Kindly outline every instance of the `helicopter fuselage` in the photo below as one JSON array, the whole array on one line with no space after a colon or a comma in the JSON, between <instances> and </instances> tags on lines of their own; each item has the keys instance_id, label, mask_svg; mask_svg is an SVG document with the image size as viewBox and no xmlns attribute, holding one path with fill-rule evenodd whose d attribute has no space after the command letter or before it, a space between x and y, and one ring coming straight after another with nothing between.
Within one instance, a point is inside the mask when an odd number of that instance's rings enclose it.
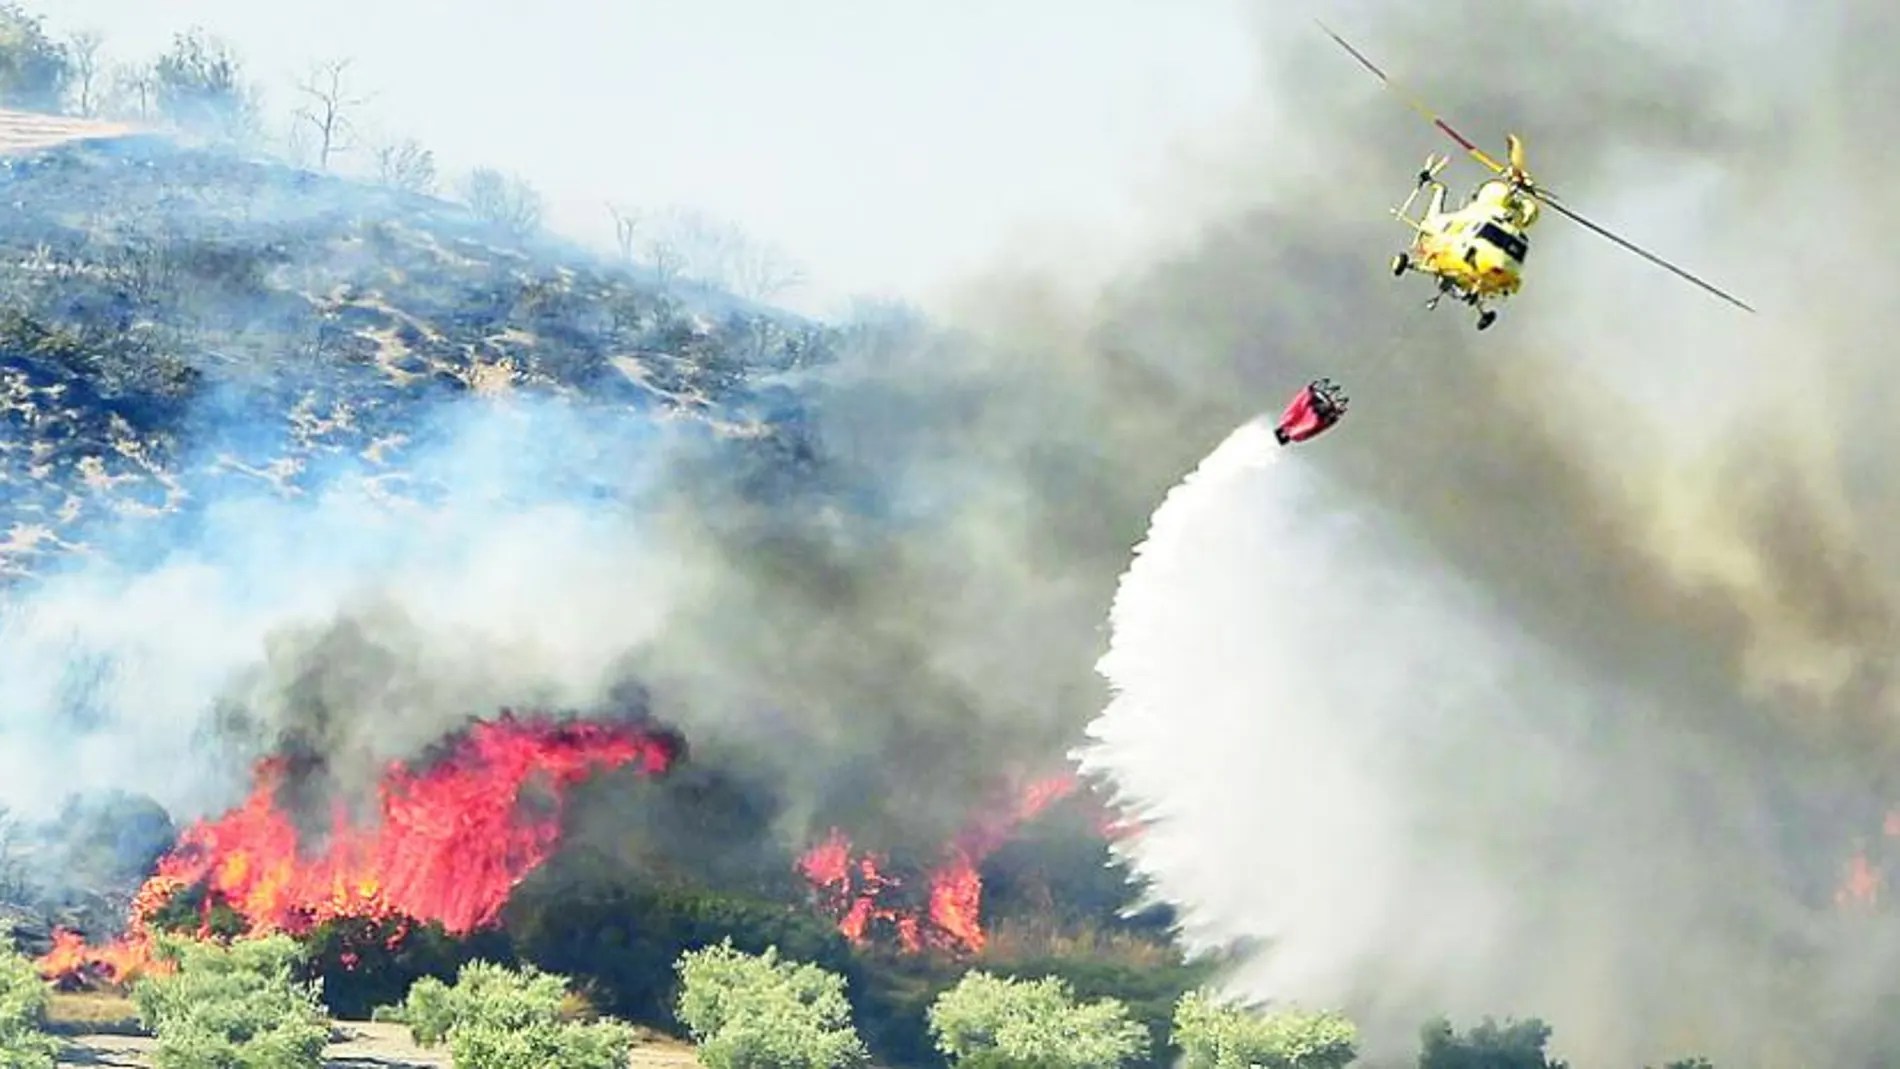
<instances>
[{"instance_id":1,"label":"helicopter fuselage","mask_svg":"<svg viewBox=\"0 0 1900 1069\"><path fill-rule=\"evenodd\" d=\"M1434 175L1443 162L1429 161L1410 197L1393 214L1415 231L1409 250L1393 258L1394 275L1415 271L1437 278L1440 292L1429 303L1434 305L1447 293L1478 310L1480 330L1489 326L1497 314L1485 305L1511 297L1520 289L1529 248L1528 231L1537 219L1538 204L1502 181L1493 180L1482 183L1463 207L1446 210L1447 189ZM1409 214L1420 195L1429 192L1429 200L1421 217Z\"/></svg>"}]
</instances>

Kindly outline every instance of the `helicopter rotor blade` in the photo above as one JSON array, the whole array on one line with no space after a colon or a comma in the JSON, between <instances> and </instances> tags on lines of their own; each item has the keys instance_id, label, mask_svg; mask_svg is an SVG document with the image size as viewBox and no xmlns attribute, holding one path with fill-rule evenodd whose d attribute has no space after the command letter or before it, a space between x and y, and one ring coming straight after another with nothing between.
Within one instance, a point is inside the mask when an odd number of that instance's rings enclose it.
<instances>
[{"instance_id":1,"label":"helicopter rotor blade","mask_svg":"<svg viewBox=\"0 0 1900 1069\"><path fill-rule=\"evenodd\" d=\"M1321 29L1383 83L1385 87L1401 97L1411 108L1444 133L1482 165L1497 174L1505 173L1506 167L1454 128L1440 116L1404 91L1390 76L1356 48L1323 22L1314 19Z\"/></svg>"},{"instance_id":2,"label":"helicopter rotor blade","mask_svg":"<svg viewBox=\"0 0 1900 1069\"><path fill-rule=\"evenodd\" d=\"M1568 218L1616 244L1673 273L1712 294L1750 313L1755 313L1756 309L1746 303L1698 277L1625 239L1583 216L1543 191L1535 193L1539 200Z\"/></svg>"}]
</instances>

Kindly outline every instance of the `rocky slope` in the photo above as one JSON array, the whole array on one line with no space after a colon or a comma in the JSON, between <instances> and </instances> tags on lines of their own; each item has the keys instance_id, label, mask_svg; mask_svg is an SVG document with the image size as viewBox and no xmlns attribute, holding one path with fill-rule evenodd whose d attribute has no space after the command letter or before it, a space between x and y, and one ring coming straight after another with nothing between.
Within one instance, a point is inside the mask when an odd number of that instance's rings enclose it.
<instances>
[{"instance_id":1,"label":"rocky slope","mask_svg":"<svg viewBox=\"0 0 1900 1069\"><path fill-rule=\"evenodd\" d=\"M177 515L218 492L221 480L248 480L292 495L308 487L312 471L346 462L389 497L427 493L404 477L404 455L417 444L418 413L454 394L519 391L566 398L596 411L687 415L719 433L759 435L768 409L755 374L825 359L828 335L816 325L712 293L678 294L580 251L513 239L449 203L182 147L151 136L46 146L22 143L0 165L0 576L14 580L40 572L111 528L126 540L123 521Z\"/></svg>"},{"instance_id":2,"label":"rocky slope","mask_svg":"<svg viewBox=\"0 0 1900 1069\"><path fill-rule=\"evenodd\" d=\"M662 420L747 450L796 448L801 426L797 397L771 375L828 360L833 335L824 328L720 294L668 287L582 251L489 228L458 205L190 148L150 136L73 140L119 130L27 123L0 112L0 636L8 632L7 603L68 563L133 562L173 551L206 510L260 495L280 500L354 490L386 505L429 498L432 476L410 462L442 441L445 401L477 395L555 399L607 429L589 440L605 450ZM169 820L148 801L89 797L42 826L0 821L0 919L30 951L44 951L54 923L107 933L122 923L129 895L173 836ZM30 727L0 722L0 745L25 750ZM75 832L75 813L98 811L101 834ZM563 467L586 479L590 457ZM606 476L601 493L623 490Z\"/></svg>"}]
</instances>

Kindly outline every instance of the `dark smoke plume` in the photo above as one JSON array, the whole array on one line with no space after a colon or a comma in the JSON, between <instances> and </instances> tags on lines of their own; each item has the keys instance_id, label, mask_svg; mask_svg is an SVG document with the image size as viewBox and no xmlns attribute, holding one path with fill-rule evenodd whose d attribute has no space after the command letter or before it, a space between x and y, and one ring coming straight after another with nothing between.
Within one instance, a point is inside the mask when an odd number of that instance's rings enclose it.
<instances>
[{"instance_id":1,"label":"dark smoke plume","mask_svg":"<svg viewBox=\"0 0 1900 1069\"><path fill-rule=\"evenodd\" d=\"M158 567L60 576L12 618L0 681L24 712L0 780L22 796L54 788L77 766L187 808L228 801L238 761L206 781L189 735L222 700L245 708L253 749L295 730L342 755L389 756L500 705L594 706L629 676L650 686L654 715L682 727L700 761L744 764L779 784L787 840L840 820L872 840L933 839L1002 774L1055 760L1103 704L1092 665L1115 581L1160 494L1234 425L1319 373L1343 380L1357 399L1347 425L1299 456L1354 500L1372 501L1471 583L1582 680L1619 679L1665 727L1623 726L1631 747L1665 730L1722 757L1707 791L1623 790L1634 809L1682 828L1688 808L1757 813L1777 823L1768 875L1745 873L1772 914L1793 894L1780 870L1809 872L1880 808L1892 734L1885 689L1893 567L1881 536L1898 500L1886 478L1888 372L1878 256L1887 215L1867 179L1889 155L1878 58L1895 37L1891 16L1834 5L1698 14L1545 3L1357 6L1326 17L1488 146L1515 129L1543 180L1602 221L1755 299L1766 314L1751 321L1552 216L1537 231L1530 288L1486 336L1383 272L1404 233L1385 216L1427 152L1452 149L1295 13L1262 15L1260 121L1236 132L1223 161L1180 176L1178 198L1154 209L1184 241L1088 301L1030 273L1002 272L971 287L956 335L891 332L788 384L809 397L810 457L790 479L732 463L735 448L660 441L644 452L614 505L538 492L547 478L633 434L542 406L456 401L422 468L440 468L453 512L437 522L390 521L342 491L299 506L241 499ZM1618 850L1627 821L1591 822L1586 811L1561 829L1600 870L1548 913L1584 936L1544 949L1543 969L1565 975L1591 947L1656 937L1618 919L1645 855ZM68 648L115 651L120 668L91 687L117 733L75 736L47 709L65 686L47 666ZM1731 853L1688 841L1672 894L1724 880ZM1611 971L1605 1005L1668 1004L1663 981ZM1611 745L1581 760L1608 786L1654 771ZM1842 992L1881 962L1821 955ZM1718 926L1705 940L1771 939Z\"/></svg>"},{"instance_id":2,"label":"dark smoke plume","mask_svg":"<svg viewBox=\"0 0 1900 1069\"><path fill-rule=\"evenodd\" d=\"M1535 3L1502 9L1362 7L1326 18L1487 147L1518 131L1542 180L1596 219L1752 298L1765 314L1749 319L1548 213L1534 235L1530 287L1485 336L1458 312L1421 318L1422 291L1378 272L1403 235L1380 216L1428 151L1456 151L1308 24L1275 15L1268 29L1277 166L1261 163L1260 208L1232 216L1194 251L1135 286L1139 319L1256 342L1294 383L1323 372L1346 383L1356 402L1344 428L1205 504L1206 534L1178 527L1173 550L1208 607L1147 580L1180 635L1147 639L1149 687L1105 714L1091 758L1161 823L1135 855L1212 935L1276 939L1235 980L1267 997L1346 1000L1370 1015L1387 1044L1425 1013L1537 1012L1554 1021L1564 1053L1596 1065L1706 1052L1722 1064L1890 1061L1893 936L1836 906L1841 866L1858 845L1877 850L1896 763L1890 658L1895 602L1887 426L1862 414L1891 395L1878 267L1854 249L1891 223L1845 176L1886 153L1879 107L1835 73L1872 40L1893 42L1892 18L1835 7L1671 14L1671 24L1624 22L1607 9ZM1853 240L1822 241L1851 204Z\"/></svg>"}]
</instances>

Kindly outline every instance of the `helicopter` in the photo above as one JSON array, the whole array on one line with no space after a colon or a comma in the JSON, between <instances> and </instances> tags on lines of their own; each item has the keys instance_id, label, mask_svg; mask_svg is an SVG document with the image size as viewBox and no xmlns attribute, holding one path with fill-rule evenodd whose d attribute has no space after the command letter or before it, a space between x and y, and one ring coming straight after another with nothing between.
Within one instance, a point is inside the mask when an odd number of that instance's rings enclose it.
<instances>
[{"instance_id":1,"label":"helicopter","mask_svg":"<svg viewBox=\"0 0 1900 1069\"><path fill-rule=\"evenodd\" d=\"M1447 187L1437 178L1451 157L1429 154L1409 197L1391 213L1415 232L1410 247L1394 256L1390 267L1395 278L1412 271L1436 279L1437 291L1425 307L1434 308L1449 295L1477 312L1477 330L1487 330L1497 319L1496 305L1520 292L1529 245L1528 233L1546 206L1607 239L1752 314L1754 307L1576 213L1553 193L1537 184L1527 169L1523 142L1516 134L1507 134L1507 161L1501 163L1417 100L1407 98L1407 103L1494 175L1481 183L1462 207L1446 210ZM1320 28L1395 93L1399 89L1383 70L1322 22ZM1416 218L1410 213L1421 195L1430 191L1426 205Z\"/></svg>"}]
</instances>

